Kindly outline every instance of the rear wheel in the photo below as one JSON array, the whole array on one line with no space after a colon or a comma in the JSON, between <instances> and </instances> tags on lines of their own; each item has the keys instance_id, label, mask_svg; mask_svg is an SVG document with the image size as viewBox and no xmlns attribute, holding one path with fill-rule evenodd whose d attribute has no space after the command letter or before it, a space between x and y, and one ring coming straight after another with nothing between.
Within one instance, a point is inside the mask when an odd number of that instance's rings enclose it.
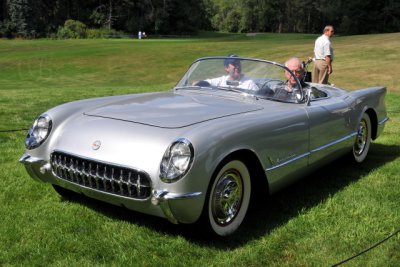
<instances>
[{"instance_id":1,"label":"rear wheel","mask_svg":"<svg viewBox=\"0 0 400 267\"><path fill-rule=\"evenodd\" d=\"M219 170L214 179L208 195L207 215L212 231L221 236L226 236L231 234L237 230L244 219L250 203L251 185L250 173L246 165L241 160L232 160L223 165Z\"/></svg>"},{"instance_id":2,"label":"rear wheel","mask_svg":"<svg viewBox=\"0 0 400 267\"><path fill-rule=\"evenodd\" d=\"M364 161L368 153L371 141L371 121L368 115L369 114L364 113L359 123L357 136L356 137L355 142L353 146L353 156L355 160L355 161L360 163Z\"/></svg>"}]
</instances>

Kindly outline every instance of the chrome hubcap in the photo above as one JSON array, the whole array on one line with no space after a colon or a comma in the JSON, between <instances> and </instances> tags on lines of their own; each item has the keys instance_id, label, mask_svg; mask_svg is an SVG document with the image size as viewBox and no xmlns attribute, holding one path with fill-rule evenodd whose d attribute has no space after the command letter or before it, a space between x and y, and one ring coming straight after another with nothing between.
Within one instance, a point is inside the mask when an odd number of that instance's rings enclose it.
<instances>
[{"instance_id":1,"label":"chrome hubcap","mask_svg":"<svg viewBox=\"0 0 400 267\"><path fill-rule=\"evenodd\" d=\"M356 155L361 155L363 152L367 143L368 133L367 125L365 120L362 120L359 127L357 137L355 143L355 147L354 151Z\"/></svg>"},{"instance_id":2,"label":"chrome hubcap","mask_svg":"<svg viewBox=\"0 0 400 267\"><path fill-rule=\"evenodd\" d=\"M235 170L227 170L219 179L216 185L215 190L212 197L212 213L214 217L216 222L221 225L225 225L230 223L235 217L238 213L242 202L243 194L243 184L242 179L240 173Z\"/></svg>"}]
</instances>

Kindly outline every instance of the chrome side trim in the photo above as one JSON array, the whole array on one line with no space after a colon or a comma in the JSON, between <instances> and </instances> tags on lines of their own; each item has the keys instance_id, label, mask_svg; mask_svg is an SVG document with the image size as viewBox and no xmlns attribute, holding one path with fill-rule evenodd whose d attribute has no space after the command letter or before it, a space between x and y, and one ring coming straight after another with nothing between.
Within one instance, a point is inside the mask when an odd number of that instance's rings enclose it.
<instances>
[{"instance_id":1,"label":"chrome side trim","mask_svg":"<svg viewBox=\"0 0 400 267\"><path fill-rule=\"evenodd\" d=\"M172 212L170 205L170 201L174 201L174 200L191 198L200 196L203 193L199 192L196 192L184 194L181 194L171 193L167 191L163 190L161 191L154 191L153 194L152 200L151 200L153 205L159 205L167 219L172 223L177 224L179 223Z\"/></svg>"},{"instance_id":2,"label":"chrome side trim","mask_svg":"<svg viewBox=\"0 0 400 267\"><path fill-rule=\"evenodd\" d=\"M273 166L266 169L264 170L267 171L271 171L291 163L303 158L309 156L313 153L315 153L325 149L329 147L344 141L357 135L357 131L353 133L339 139L324 145L316 148L312 150L311 151L295 157L291 159Z\"/></svg>"},{"instance_id":3,"label":"chrome side trim","mask_svg":"<svg viewBox=\"0 0 400 267\"><path fill-rule=\"evenodd\" d=\"M285 165L289 164L302 158L309 156L311 153L309 152L307 153L305 153L301 155L295 157L287 161L283 162L271 167L266 169L266 171L270 171L281 167Z\"/></svg>"},{"instance_id":4,"label":"chrome side trim","mask_svg":"<svg viewBox=\"0 0 400 267\"><path fill-rule=\"evenodd\" d=\"M379 122L378 121L378 125L381 125L385 123L389 120L389 117L385 117L384 119Z\"/></svg>"},{"instance_id":5,"label":"chrome side trim","mask_svg":"<svg viewBox=\"0 0 400 267\"><path fill-rule=\"evenodd\" d=\"M351 134L334 141L325 145L319 147L312 150L311 149L311 153L314 153L320 151L329 147L336 144L346 140L355 136L359 133L355 132Z\"/></svg>"}]
</instances>

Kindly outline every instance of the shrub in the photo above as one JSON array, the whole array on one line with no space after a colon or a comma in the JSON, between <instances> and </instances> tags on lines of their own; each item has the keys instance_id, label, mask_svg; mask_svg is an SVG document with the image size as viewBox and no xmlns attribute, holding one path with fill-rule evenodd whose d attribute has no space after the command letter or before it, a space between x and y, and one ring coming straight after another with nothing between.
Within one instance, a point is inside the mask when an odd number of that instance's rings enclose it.
<instances>
[{"instance_id":1,"label":"shrub","mask_svg":"<svg viewBox=\"0 0 400 267\"><path fill-rule=\"evenodd\" d=\"M106 28L102 28L98 29L91 28L86 30L86 34L87 38L92 39L104 38L108 38L111 34L112 30L110 30Z\"/></svg>"},{"instance_id":2,"label":"shrub","mask_svg":"<svg viewBox=\"0 0 400 267\"><path fill-rule=\"evenodd\" d=\"M12 38L15 32L16 32L15 25L14 23L9 20L5 19L7 20L1 21L0 22L0 37L11 38Z\"/></svg>"},{"instance_id":3,"label":"shrub","mask_svg":"<svg viewBox=\"0 0 400 267\"><path fill-rule=\"evenodd\" d=\"M123 38L128 37L128 35L122 32L117 31L112 29L105 28L95 29L91 28L86 30L86 37L90 39L109 38Z\"/></svg>"},{"instance_id":4,"label":"shrub","mask_svg":"<svg viewBox=\"0 0 400 267\"><path fill-rule=\"evenodd\" d=\"M64 26L59 28L57 33L57 37L60 39L73 39L86 38L86 28L87 28L85 24L79 21L72 20L69 20L65 21Z\"/></svg>"}]
</instances>

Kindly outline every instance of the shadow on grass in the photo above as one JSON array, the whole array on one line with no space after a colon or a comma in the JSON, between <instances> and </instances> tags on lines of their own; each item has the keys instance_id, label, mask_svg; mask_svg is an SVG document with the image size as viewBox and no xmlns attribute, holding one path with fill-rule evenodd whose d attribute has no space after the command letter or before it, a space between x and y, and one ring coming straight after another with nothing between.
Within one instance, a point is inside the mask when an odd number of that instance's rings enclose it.
<instances>
[{"instance_id":1,"label":"shadow on grass","mask_svg":"<svg viewBox=\"0 0 400 267\"><path fill-rule=\"evenodd\" d=\"M81 203L93 209L117 220L122 220L154 230L154 231L173 236L181 236L192 242L202 246L213 247L217 249L223 249L239 247L250 241L266 235L298 215L298 214L318 205L330 197L350 184L358 180L375 169L400 157L400 150L398 146L391 145L371 144L370 152L366 160L361 165L354 162L348 157L343 157L327 165L272 196L266 197L264 202L256 205L252 205L243 224L236 234L232 236L224 238L214 236L197 224L189 225L180 224L176 225L170 223L164 219L128 210L124 208L115 206L82 196L74 197L73 201Z\"/></svg>"}]
</instances>

